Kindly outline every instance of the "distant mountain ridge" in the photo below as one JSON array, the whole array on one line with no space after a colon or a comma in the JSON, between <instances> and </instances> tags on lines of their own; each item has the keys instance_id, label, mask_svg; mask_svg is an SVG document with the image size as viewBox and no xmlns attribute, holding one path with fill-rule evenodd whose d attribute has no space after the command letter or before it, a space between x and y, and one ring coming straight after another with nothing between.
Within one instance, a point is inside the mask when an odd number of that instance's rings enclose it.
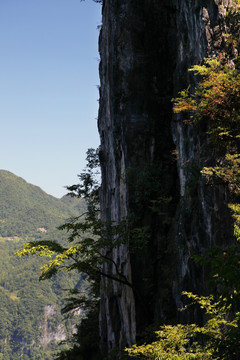
<instances>
[{"instance_id":1,"label":"distant mountain ridge","mask_svg":"<svg viewBox=\"0 0 240 360\"><path fill-rule=\"evenodd\" d=\"M48 230L56 228L59 225L63 223L70 217L78 215L82 208L84 208L84 204L81 199L69 198L67 195L60 199L54 197L46 193L39 187L28 183L23 179L6 170L0 170L0 236L4 237L9 236L13 236L36 235L39 228L44 228Z\"/></svg>"}]
</instances>

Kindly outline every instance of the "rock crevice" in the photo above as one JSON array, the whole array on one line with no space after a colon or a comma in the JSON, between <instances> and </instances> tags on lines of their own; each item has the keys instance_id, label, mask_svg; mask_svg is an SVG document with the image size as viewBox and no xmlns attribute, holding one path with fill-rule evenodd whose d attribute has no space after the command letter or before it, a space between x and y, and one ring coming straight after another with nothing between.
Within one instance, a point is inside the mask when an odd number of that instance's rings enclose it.
<instances>
[{"instance_id":1,"label":"rock crevice","mask_svg":"<svg viewBox=\"0 0 240 360\"><path fill-rule=\"evenodd\" d=\"M221 35L225 28L226 9L231 5L231 0L161 0L103 0L103 21L99 42L101 60L100 67L100 104L98 125L101 142L101 166L102 170L101 207L102 220L118 222L133 213L137 215L136 226L145 226L149 229L146 248L131 252L128 242L107 251L123 274L134 287L102 278L101 289L100 316L100 334L103 353L108 353L115 348L122 348L136 342L136 332L151 324L174 320L177 316L177 309L181 304L181 293L183 289L204 291L204 275L197 272L190 259L193 250L202 253L215 242L224 242L224 234L231 225L221 224L221 217L230 218L226 207L227 195L224 189L210 189L201 177L199 171L206 156L204 150L206 143L205 134L197 133L184 123L180 116L172 116L172 98L182 89L189 85L194 88L196 82L188 71L192 65L201 63L205 57L217 55L222 48L222 39ZM114 266L106 264L103 271L114 273ZM159 211L152 211L154 200Z\"/></svg>"}]
</instances>

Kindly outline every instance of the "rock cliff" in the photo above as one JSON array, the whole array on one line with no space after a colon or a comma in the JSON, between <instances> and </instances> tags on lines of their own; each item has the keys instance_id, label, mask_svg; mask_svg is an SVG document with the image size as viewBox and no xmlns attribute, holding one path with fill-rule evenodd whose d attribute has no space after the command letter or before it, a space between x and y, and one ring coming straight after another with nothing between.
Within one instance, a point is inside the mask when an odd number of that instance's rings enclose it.
<instances>
[{"instance_id":1,"label":"rock cliff","mask_svg":"<svg viewBox=\"0 0 240 360\"><path fill-rule=\"evenodd\" d=\"M188 71L192 65L201 63L204 57L217 55L223 46L221 34L224 32L226 11L232 0L103 0L103 20L99 43L101 60L100 67L100 104L98 124L101 142L100 156L102 172L101 203L102 220L119 222L123 218L134 215L134 226L138 228L144 226L148 234L145 247L138 245L135 250L126 242L117 248L108 250L107 255L113 259L113 265L104 265L104 272L114 273L118 269L133 286L126 285L104 278L101 285L100 328L101 345L103 353L109 353L115 348L122 348L135 342L137 333L150 324L176 320L178 316L177 308L182 305L181 290L205 292L205 272L198 270L191 260L191 253L203 253L214 243L224 244L226 236L231 227L227 205L227 194L224 188L208 186L200 174L200 168L214 156L208 152L204 131L196 133L192 128L184 123L180 116L173 116L171 99L182 89L189 85L193 88L196 82ZM198 314L189 314L190 317Z\"/></svg>"}]
</instances>

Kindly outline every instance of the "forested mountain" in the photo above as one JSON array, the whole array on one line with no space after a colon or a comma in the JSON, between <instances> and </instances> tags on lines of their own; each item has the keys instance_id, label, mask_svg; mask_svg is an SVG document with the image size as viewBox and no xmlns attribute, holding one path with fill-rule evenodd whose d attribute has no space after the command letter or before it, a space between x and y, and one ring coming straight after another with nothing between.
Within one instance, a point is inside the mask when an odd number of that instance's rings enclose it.
<instances>
[{"instance_id":1,"label":"forested mountain","mask_svg":"<svg viewBox=\"0 0 240 360\"><path fill-rule=\"evenodd\" d=\"M0 359L9 360L52 360L55 352L60 349L56 342L64 339L72 333L74 326L70 320L64 320L61 311L64 299L67 295L66 289L73 288L79 283L80 275L76 273L70 276L62 272L52 279L39 282L40 269L45 259L33 257L19 258L13 254L21 248L26 241L38 239L58 240L61 244L65 240L66 234L57 230L58 226L63 223L70 217L79 215L84 207L80 200L70 198L65 196L61 199L57 199L47 194L38 187L29 184L24 180L5 170L0 170L0 177L0 288Z\"/></svg>"},{"instance_id":2,"label":"forested mountain","mask_svg":"<svg viewBox=\"0 0 240 360\"><path fill-rule=\"evenodd\" d=\"M0 236L23 236L36 235L39 228L51 229L52 230L64 222L69 217L77 215L82 205L80 201L65 196L61 199L58 199L46 193L39 187L29 184L23 179L5 170L0 170L0 202L1 206L0 211L0 223L1 221L0 232Z\"/></svg>"},{"instance_id":3,"label":"forested mountain","mask_svg":"<svg viewBox=\"0 0 240 360\"><path fill-rule=\"evenodd\" d=\"M66 241L55 230L58 224L76 210L77 204L70 199L57 200L36 190L36 200L31 195L33 187L4 171L1 182L4 189L1 244L2 250L0 324L1 338L0 359L13 360L45 360L54 358L50 340L53 334L71 331L72 324L61 325L57 322L60 290L66 286L74 288L74 279L70 277L66 281L60 270L66 260L69 271L77 269L88 275L97 296L86 296L90 310L78 329L70 348L60 354L58 360L122 360L127 358L126 346L130 359L163 360L236 360L240 359L240 98L240 0L102 0L94 0L102 3L102 23L99 41L100 57L100 103L98 123L101 144L96 159L92 150L88 153L88 170L80 175L80 184L72 187L73 193L85 195L87 212L83 222L72 222L66 226L73 241L66 248L51 242L42 251L41 242L33 242L22 250L26 254L41 254L55 251L58 257L45 267L45 275L59 274L62 278L55 278L39 287L37 283L38 264L35 257L13 260L12 253L24 243L24 238ZM94 169L100 163L102 177L100 189L94 182ZM11 179L19 185L11 187ZM70 209L68 215L65 210L68 204ZM99 335L96 327L99 320Z\"/></svg>"}]
</instances>

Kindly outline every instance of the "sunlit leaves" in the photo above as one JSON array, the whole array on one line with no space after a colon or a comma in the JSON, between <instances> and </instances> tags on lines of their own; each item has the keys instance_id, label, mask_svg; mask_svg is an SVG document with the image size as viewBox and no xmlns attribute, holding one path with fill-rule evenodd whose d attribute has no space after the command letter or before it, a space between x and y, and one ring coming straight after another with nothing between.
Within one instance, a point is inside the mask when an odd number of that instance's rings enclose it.
<instances>
[{"instance_id":1,"label":"sunlit leaves","mask_svg":"<svg viewBox=\"0 0 240 360\"><path fill-rule=\"evenodd\" d=\"M198 344L195 340L199 333L201 332L202 328L194 324L186 325L181 325L179 324L175 326L168 325L162 326L160 330L156 332L158 340L150 344L146 344L138 346L134 345L132 349L126 349L129 355L134 356L141 359L142 358L157 360L186 360L190 359L203 360L209 360L213 359L211 349L208 349L202 345Z\"/></svg>"},{"instance_id":2,"label":"sunlit leaves","mask_svg":"<svg viewBox=\"0 0 240 360\"><path fill-rule=\"evenodd\" d=\"M130 218L123 218L120 222L108 221L105 222L101 221L99 211L99 150L89 149L87 152L87 165L85 169L79 176L80 182L79 184L68 187L71 196L83 197L86 202L86 212L78 217L72 218L66 223L58 228L67 232L69 245L65 247L56 242L50 241L38 241L30 242L24 245L23 249L17 252L18 256L32 255L52 257L50 261L43 265L40 279L50 278L58 272L64 270L68 272L74 270L84 273L93 278L104 276L129 286L132 286L119 268L117 264L107 253L108 248L116 248L131 241L132 245L132 249L144 247L144 242L147 237L147 229L143 228L132 228ZM105 263L110 264L111 271L108 273L102 271L102 265Z\"/></svg>"},{"instance_id":3,"label":"sunlit leaves","mask_svg":"<svg viewBox=\"0 0 240 360\"><path fill-rule=\"evenodd\" d=\"M212 180L214 178L213 177L221 179L221 180L227 184L228 184L229 190L237 196L240 195L240 154L232 154L226 153L225 158L221 160L221 165L217 166L209 167L204 167L202 171L201 172L208 180Z\"/></svg>"},{"instance_id":4,"label":"sunlit leaves","mask_svg":"<svg viewBox=\"0 0 240 360\"><path fill-rule=\"evenodd\" d=\"M240 107L240 95L239 91L240 85L240 76L237 70L229 68L225 60L225 55L223 54L223 59L220 54L218 59L210 59L206 60L204 65L195 65L190 70L196 75L200 76L202 80L200 81L198 86L192 94L189 89L180 92L179 97L174 102L173 112L178 113L188 113L188 116L192 122L201 124L202 121L208 124L208 128L207 132L213 145L220 147L231 147L238 137L240 129L240 117L239 113Z\"/></svg>"},{"instance_id":5,"label":"sunlit leaves","mask_svg":"<svg viewBox=\"0 0 240 360\"><path fill-rule=\"evenodd\" d=\"M174 99L174 107L173 109L174 113L186 112L189 113L193 112L197 110L197 105L198 105L196 100L192 95L191 97L189 88L185 90L183 90L178 94L180 95L179 97Z\"/></svg>"}]
</instances>

